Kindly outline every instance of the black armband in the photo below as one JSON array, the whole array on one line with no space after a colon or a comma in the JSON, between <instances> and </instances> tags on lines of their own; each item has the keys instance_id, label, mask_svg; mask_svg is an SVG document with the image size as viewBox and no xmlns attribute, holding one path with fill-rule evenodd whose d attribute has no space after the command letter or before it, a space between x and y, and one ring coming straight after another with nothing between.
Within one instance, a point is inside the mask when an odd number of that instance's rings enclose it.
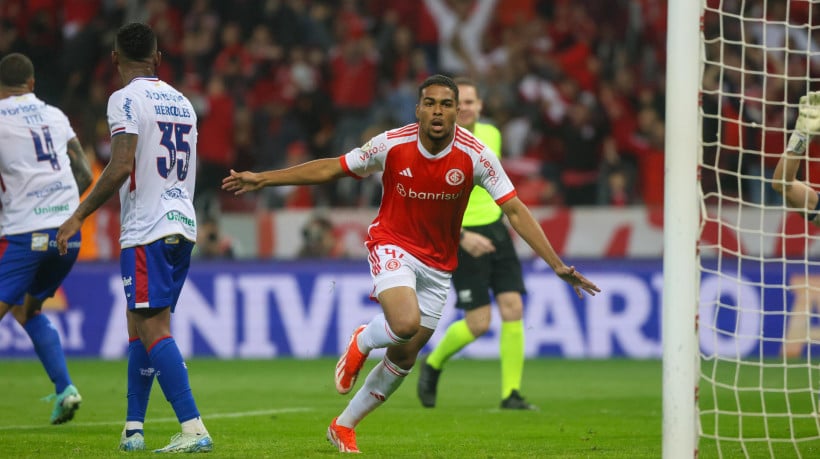
<instances>
[{"instance_id":1,"label":"black armband","mask_svg":"<svg viewBox=\"0 0 820 459\"><path fill-rule=\"evenodd\" d=\"M820 193L818 193L818 202L814 209L812 210L808 210L802 213L802 214L807 221L812 222L819 214L820 216Z\"/></svg>"}]
</instances>

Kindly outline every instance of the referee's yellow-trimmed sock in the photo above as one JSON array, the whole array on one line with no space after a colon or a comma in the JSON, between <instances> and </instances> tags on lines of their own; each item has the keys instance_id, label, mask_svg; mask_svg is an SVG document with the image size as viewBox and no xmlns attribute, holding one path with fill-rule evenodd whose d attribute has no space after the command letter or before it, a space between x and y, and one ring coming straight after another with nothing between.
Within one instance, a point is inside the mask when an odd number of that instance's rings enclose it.
<instances>
[{"instance_id":1,"label":"referee's yellow-trimmed sock","mask_svg":"<svg viewBox=\"0 0 820 459\"><path fill-rule=\"evenodd\" d=\"M499 342L499 350L501 366L501 389L502 399L508 397L513 390L520 390L523 372L525 347L524 336L524 327L522 319L515 321L503 321L501 325L501 330Z\"/></svg>"},{"instance_id":2,"label":"referee's yellow-trimmed sock","mask_svg":"<svg viewBox=\"0 0 820 459\"><path fill-rule=\"evenodd\" d=\"M467 345L476 339L472 334L465 320L462 319L451 324L445 332L444 336L432 352L427 358L427 364L437 370L441 370L444 364L454 355Z\"/></svg>"}]
</instances>

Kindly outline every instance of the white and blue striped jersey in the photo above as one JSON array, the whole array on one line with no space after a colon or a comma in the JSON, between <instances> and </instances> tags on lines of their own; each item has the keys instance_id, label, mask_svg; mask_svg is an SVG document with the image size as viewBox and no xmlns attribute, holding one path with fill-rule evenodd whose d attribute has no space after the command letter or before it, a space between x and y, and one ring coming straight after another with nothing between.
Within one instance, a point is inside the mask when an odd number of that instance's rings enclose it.
<instances>
[{"instance_id":1,"label":"white and blue striped jersey","mask_svg":"<svg viewBox=\"0 0 820 459\"><path fill-rule=\"evenodd\" d=\"M107 109L109 128L112 137L125 133L138 135L138 139L133 172L120 189L121 215L121 232L120 243L123 248L147 244L169 235L178 234L192 241L196 241L196 216L192 201L195 187L196 167L197 118L190 101L182 94L171 86L155 77L138 77L110 96Z\"/></svg>"},{"instance_id":2,"label":"white and blue striped jersey","mask_svg":"<svg viewBox=\"0 0 820 459\"><path fill-rule=\"evenodd\" d=\"M76 136L65 114L57 108L47 104L31 93L0 99L0 193L2 205L0 212L0 236L11 235L58 227L72 214L79 204L79 193L71 168L67 148L68 141Z\"/></svg>"}]
</instances>

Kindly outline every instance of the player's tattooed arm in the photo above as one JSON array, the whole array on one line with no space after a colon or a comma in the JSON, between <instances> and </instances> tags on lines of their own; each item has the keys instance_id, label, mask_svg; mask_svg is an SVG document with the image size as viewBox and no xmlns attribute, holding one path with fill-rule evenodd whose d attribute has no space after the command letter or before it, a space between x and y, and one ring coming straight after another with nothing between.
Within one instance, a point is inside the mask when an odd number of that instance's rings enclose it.
<instances>
[{"instance_id":1,"label":"player's tattooed arm","mask_svg":"<svg viewBox=\"0 0 820 459\"><path fill-rule=\"evenodd\" d=\"M138 136L134 134L120 134L113 137L111 145L112 154L109 163L103 171L94 187L74 212L58 229L56 239L58 250L61 255L65 255L68 250L68 239L79 231L85 219L101 206L116 192L129 176L133 170Z\"/></svg>"},{"instance_id":2,"label":"player's tattooed arm","mask_svg":"<svg viewBox=\"0 0 820 459\"><path fill-rule=\"evenodd\" d=\"M115 194L132 172L134 164L138 135L134 134L120 134L112 137L111 146L112 155L110 160L91 192L83 201L74 214L81 219L85 218L105 203L111 196Z\"/></svg>"},{"instance_id":3,"label":"player's tattooed arm","mask_svg":"<svg viewBox=\"0 0 820 459\"><path fill-rule=\"evenodd\" d=\"M84 151L77 137L70 139L67 145L67 153L69 157L71 169L79 190L79 194L83 194L93 181L91 169Z\"/></svg>"}]
</instances>

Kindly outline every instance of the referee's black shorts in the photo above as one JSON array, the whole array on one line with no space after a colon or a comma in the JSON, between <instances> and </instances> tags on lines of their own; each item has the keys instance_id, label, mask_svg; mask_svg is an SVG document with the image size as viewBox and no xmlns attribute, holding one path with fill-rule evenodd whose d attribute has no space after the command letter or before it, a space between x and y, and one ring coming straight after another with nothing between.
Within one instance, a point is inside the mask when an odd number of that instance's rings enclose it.
<instances>
[{"instance_id":1,"label":"referee's black shorts","mask_svg":"<svg viewBox=\"0 0 820 459\"><path fill-rule=\"evenodd\" d=\"M458 266L452 277L457 298L456 305L458 309L469 310L490 304L490 289L495 296L501 293L515 291L525 293L521 264L516 253L509 230L500 217L499 220L487 225L468 227L464 227L465 230L475 232L489 238L494 244L496 251L479 257L473 257L460 247L458 253Z\"/></svg>"}]
</instances>

